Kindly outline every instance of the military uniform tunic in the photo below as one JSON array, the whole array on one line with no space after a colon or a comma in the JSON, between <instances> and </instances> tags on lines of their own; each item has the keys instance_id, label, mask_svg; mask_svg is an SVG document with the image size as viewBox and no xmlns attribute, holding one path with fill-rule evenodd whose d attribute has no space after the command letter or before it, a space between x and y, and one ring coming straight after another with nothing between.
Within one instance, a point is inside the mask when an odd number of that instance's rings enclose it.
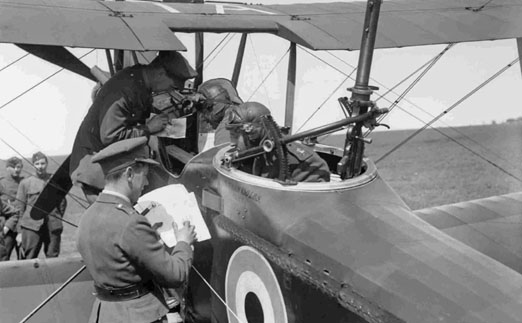
<instances>
[{"instance_id":1,"label":"military uniform tunic","mask_svg":"<svg viewBox=\"0 0 522 323\"><path fill-rule=\"evenodd\" d=\"M145 123L151 112L152 106L152 91L144 84L144 65L137 65L123 69L108 80L98 92L77 133L71 154L70 169L71 176L75 170L80 172L77 177L72 179L103 189L103 174L98 165L90 163L90 156L112 143L125 139L143 136L147 134ZM80 163L87 156L88 160ZM80 165L83 169L78 169Z\"/></svg>"},{"instance_id":2,"label":"military uniform tunic","mask_svg":"<svg viewBox=\"0 0 522 323\"><path fill-rule=\"evenodd\" d=\"M147 283L153 280L155 284L164 287L178 287L187 281L193 258L193 253L190 245L184 242L178 242L170 255L161 242L156 232L145 217L137 213L128 201L118 196L102 192L95 203L91 205L83 215L79 227L78 248L94 281L95 285L106 289L117 288L123 288L134 285ZM94 304L90 322L109 323L128 322L152 322L164 317L169 310L161 293L156 289L151 292L136 299L121 301L104 301L97 299Z\"/></svg>"},{"instance_id":3,"label":"military uniform tunic","mask_svg":"<svg viewBox=\"0 0 522 323\"><path fill-rule=\"evenodd\" d=\"M64 199L61 204L48 215L40 219L33 219L30 214L33 206L47 183L51 178L53 174L46 173L43 177L31 176L21 181L17 193L17 202L19 211L17 225L18 231L22 233L22 247L25 254L25 258L36 258L43 243L45 253L47 257L57 257L60 250L61 234L63 230L63 224L61 220L65 213L66 205L66 200Z\"/></svg>"},{"instance_id":4,"label":"military uniform tunic","mask_svg":"<svg viewBox=\"0 0 522 323\"><path fill-rule=\"evenodd\" d=\"M327 163L311 148L298 142L287 143L288 159L289 179L296 182L330 182L330 172ZM274 165L274 155L272 154L267 157L264 155L256 158L253 167L253 174L256 175L269 178L277 178L278 169Z\"/></svg>"},{"instance_id":5,"label":"military uniform tunic","mask_svg":"<svg viewBox=\"0 0 522 323\"><path fill-rule=\"evenodd\" d=\"M0 261L10 260L12 251L16 245L17 225L17 218L16 197L19 184L24 177L14 177L9 175L5 177L0 177L0 205L2 209L0 216L0 237L0 246ZM3 235L3 228L5 225L10 231L5 235Z\"/></svg>"}]
</instances>

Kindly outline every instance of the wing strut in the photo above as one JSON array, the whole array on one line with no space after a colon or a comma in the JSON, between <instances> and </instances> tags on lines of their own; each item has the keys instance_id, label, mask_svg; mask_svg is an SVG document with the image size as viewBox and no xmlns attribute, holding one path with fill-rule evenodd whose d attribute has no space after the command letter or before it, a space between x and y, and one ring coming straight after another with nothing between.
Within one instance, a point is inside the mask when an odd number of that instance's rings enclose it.
<instances>
[{"instance_id":1,"label":"wing strut","mask_svg":"<svg viewBox=\"0 0 522 323\"><path fill-rule=\"evenodd\" d=\"M522 58L522 38L516 38L518 52L519 58L519 62ZM522 64L520 64L521 71L522 73Z\"/></svg>"},{"instance_id":2,"label":"wing strut","mask_svg":"<svg viewBox=\"0 0 522 323\"><path fill-rule=\"evenodd\" d=\"M243 59L248 35L247 33L243 33L241 37L240 43L239 45L235 63L232 77L231 81L235 89L236 88L237 88L239 77Z\"/></svg>"},{"instance_id":3,"label":"wing strut","mask_svg":"<svg viewBox=\"0 0 522 323\"><path fill-rule=\"evenodd\" d=\"M107 61L107 62L110 72L111 76L114 76L115 72L112 57L109 49L107 49L105 50Z\"/></svg>"},{"instance_id":4,"label":"wing strut","mask_svg":"<svg viewBox=\"0 0 522 323\"><path fill-rule=\"evenodd\" d=\"M54 64L96 82L96 78L91 74L89 67L82 62L75 56L65 48L60 46L41 45L19 44L15 44L20 48L44 60Z\"/></svg>"},{"instance_id":5,"label":"wing strut","mask_svg":"<svg viewBox=\"0 0 522 323\"><path fill-rule=\"evenodd\" d=\"M296 72L296 43L291 41L290 49L288 67L287 83L286 96L285 121L285 127L289 128L291 134L293 123L294 106L295 96Z\"/></svg>"},{"instance_id":6,"label":"wing strut","mask_svg":"<svg viewBox=\"0 0 522 323\"><path fill-rule=\"evenodd\" d=\"M194 82L194 89L198 89L196 88L201 84L203 80L204 58L204 33L199 32L195 34L195 51L196 69L198 74Z\"/></svg>"}]
</instances>

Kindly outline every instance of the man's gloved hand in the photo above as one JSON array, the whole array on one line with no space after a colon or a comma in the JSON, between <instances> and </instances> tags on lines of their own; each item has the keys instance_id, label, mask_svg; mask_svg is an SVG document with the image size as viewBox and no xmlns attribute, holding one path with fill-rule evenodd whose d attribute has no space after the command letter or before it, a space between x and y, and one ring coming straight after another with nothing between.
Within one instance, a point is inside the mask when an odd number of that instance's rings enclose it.
<instances>
[{"instance_id":1,"label":"man's gloved hand","mask_svg":"<svg viewBox=\"0 0 522 323\"><path fill-rule=\"evenodd\" d=\"M189 244L190 245L192 245L197 239L195 231L195 226L191 225L190 222L186 221L181 229L179 229L174 221L173 224L172 224L177 241L183 241Z\"/></svg>"},{"instance_id":2,"label":"man's gloved hand","mask_svg":"<svg viewBox=\"0 0 522 323\"><path fill-rule=\"evenodd\" d=\"M149 119L146 123L147 128L151 134L153 134L161 131L165 128L168 123L169 119L167 114L161 113L163 114L158 114Z\"/></svg>"}]
</instances>

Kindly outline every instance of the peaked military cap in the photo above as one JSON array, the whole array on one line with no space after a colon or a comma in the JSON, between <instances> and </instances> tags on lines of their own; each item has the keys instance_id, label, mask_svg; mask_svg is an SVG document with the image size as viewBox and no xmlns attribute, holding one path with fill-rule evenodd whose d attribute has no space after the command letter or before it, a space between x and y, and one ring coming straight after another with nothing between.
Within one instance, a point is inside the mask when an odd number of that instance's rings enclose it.
<instances>
[{"instance_id":1,"label":"peaked military cap","mask_svg":"<svg viewBox=\"0 0 522 323\"><path fill-rule=\"evenodd\" d=\"M154 60L161 64L169 76L184 80L190 79L195 77L199 74L192 68L188 62L179 52L175 51L160 51L158 55Z\"/></svg>"},{"instance_id":2,"label":"peaked military cap","mask_svg":"<svg viewBox=\"0 0 522 323\"><path fill-rule=\"evenodd\" d=\"M147 143L148 139L145 137L137 137L116 142L103 149L92 157L92 162L100 164L105 175L106 175L125 168L139 162L148 164L154 166L159 165L158 161L153 160L150 148Z\"/></svg>"}]
</instances>

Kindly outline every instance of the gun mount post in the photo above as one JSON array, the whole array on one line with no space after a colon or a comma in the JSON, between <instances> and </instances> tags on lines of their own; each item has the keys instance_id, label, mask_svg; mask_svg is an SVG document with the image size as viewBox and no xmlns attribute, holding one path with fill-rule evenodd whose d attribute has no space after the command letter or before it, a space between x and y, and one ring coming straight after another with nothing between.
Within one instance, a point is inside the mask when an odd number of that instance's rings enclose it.
<instances>
[{"instance_id":1,"label":"gun mount post","mask_svg":"<svg viewBox=\"0 0 522 323\"><path fill-rule=\"evenodd\" d=\"M349 89L352 93L349 104L354 117L365 113L370 109L374 108L375 104L370 99L371 95L376 88L368 85L369 81L379 17L382 0L368 0L362 37L360 51L356 80L354 87ZM342 164L338 165L341 172L341 178L349 178L357 176L361 173L365 143L363 139L362 129L363 123L359 121L347 134L345 144L345 155L342 160Z\"/></svg>"},{"instance_id":2,"label":"gun mount post","mask_svg":"<svg viewBox=\"0 0 522 323\"><path fill-rule=\"evenodd\" d=\"M344 119L299 133L283 137L280 140L281 144L286 144L295 141L303 139L307 137L313 137L330 132L330 131L341 128L350 124L355 124L362 123L373 120L380 115L388 112L388 109L374 109L372 110L360 115ZM241 151L236 151L233 156L227 156L226 158L231 157L230 162L236 162L257 156L266 152L263 143L261 145L256 147Z\"/></svg>"}]
</instances>

